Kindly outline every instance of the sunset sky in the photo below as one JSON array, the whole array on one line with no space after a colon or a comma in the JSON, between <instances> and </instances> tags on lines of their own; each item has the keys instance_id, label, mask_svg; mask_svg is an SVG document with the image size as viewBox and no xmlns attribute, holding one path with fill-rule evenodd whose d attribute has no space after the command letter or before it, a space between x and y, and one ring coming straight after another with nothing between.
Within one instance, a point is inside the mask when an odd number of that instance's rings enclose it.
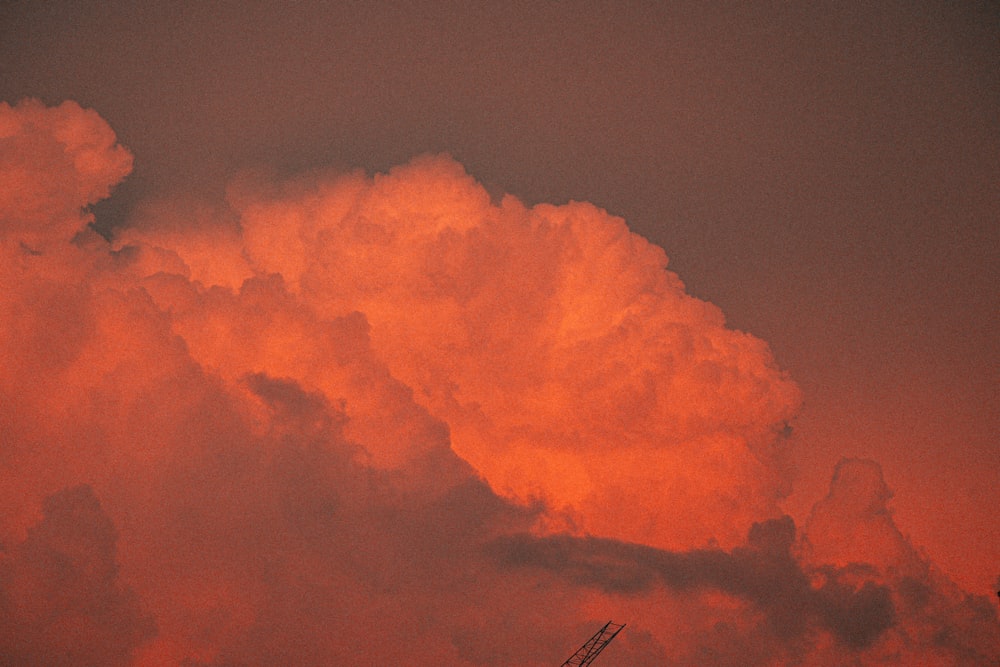
<instances>
[{"instance_id":1,"label":"sunset sky","mask_svg":"<svg viewBox=\"0 0 1000 667\"><path fill-rule=\"evenodd\" d=\"M0 612L0 661L59 664L559 664L609 619L628 624L597 665L992 664L1000 661L1000 527L1000 12L995 3L887 2L863 9L806 3L598 2L284 2L142 3L109 1L64 3L5 2L0 10L0 473Z\"/></svg>"}]
</instances>

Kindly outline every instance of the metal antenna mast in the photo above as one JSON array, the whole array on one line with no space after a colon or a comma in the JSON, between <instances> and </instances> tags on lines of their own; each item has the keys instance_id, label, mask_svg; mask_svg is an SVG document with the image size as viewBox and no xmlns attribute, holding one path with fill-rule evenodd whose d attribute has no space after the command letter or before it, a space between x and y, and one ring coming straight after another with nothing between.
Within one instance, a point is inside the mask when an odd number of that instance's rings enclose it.
<instances>
[{"instance_id":1,"label":"metal antenna mast","mask_svg":"<svg viewBox=\"0 0 1000 667\"><path fill-rule=\"evenodd\" d=\"M611 621L609 621L579 649L568 659L560 667L569 667L590 665L597 656L625 626L625 624L616 624Z\"/></svg>"}]
</instances>

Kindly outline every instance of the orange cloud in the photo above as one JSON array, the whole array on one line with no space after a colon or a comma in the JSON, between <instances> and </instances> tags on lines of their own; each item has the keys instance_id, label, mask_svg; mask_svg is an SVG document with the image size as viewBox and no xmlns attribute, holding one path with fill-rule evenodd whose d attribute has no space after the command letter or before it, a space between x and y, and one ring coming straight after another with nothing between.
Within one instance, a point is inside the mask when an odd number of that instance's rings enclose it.
<instances>
[{"instance_id":1,"label":"orange cloud","mask_svg":"<svg viewBox=\"0 0 1000 667\"><path fill-rule=\"evenodd\" d=\"M999 652L989 603L961 593L920 558L891 522L884 483L875 464L848 462L838 468L831 491L798 537L777 507L790 482L784 435L801 398L761 340L727 328L718 308L687 295L662 251L629 231L624 222L587 203L527 207L510 196L496 202L450 157L424 157L382 175L316 173L281 183L253 173L234 178L225 203L167 199L143 204L132 224L109 242L87 231L86 208L127 174L130 158L98 115L69 102L53 109L29 102L0 109L2 183L0 292L0 469L0 602L19 630L0 633L0 657L58 664L557 664L610 616L630 623L613 648L628 664L773 664L783 662L879 664L898 654L905 662L995 660ZM513 542L564 548L503 557L496 548Z\"/></svg>"},{"instance_id":2,"label":"orange cloud","mask_svg":"<svg viewBox=\"0 0 1000 667\"><path fill-rule=\"evenodd\" d=\"M114 132L93 110L83 110L76 102L69 101L50 109L35 100L26 100L14 106L0 102L0 233L3 240L23 243L31 249L40 249L50 243L68 240L90 221L90 216L81 213L81 208L107 197L113 187L131 171L132 158L129 152L117 144Z\"/></svg>"},{"instance_id":3,"label":"orange cloud","mask_svg":"<svg viewBox=\"0 0 1000 667\"><path fill-rule=\"evenodd\" d=\"M360 311L369 323L372 345L394 375L414 390L416 400L449 426L453 449L484 475L498 492L523 501L536 497L574 513L585 529L677 546L716 539L735 544L748 521L770 517L789 480L776 464L783 446L779 434L798 409L798 389L774 364L766 345L751 336L726 329L717 308L686 295L678 278L666 270L664 252L629 231L623 221L587 204L526 208L512 197L494 205L485 190L448 157L424 157L384 175L319 176L285 185L258 186L266 195L256 196L242 183L232 197L246 241L246 256L258 272L277 272L301 300L325 318ZM600 508L612 502L632 511L609 522ZM690 518L683 530L661 509L672 506Z\"/></svg>"}]
</instances>

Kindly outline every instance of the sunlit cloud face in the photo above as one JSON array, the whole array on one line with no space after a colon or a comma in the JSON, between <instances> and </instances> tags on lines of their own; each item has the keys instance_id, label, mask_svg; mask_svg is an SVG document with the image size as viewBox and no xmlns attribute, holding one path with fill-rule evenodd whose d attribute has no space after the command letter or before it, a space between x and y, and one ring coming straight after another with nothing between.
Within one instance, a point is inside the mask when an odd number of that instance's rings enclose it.
<instances>
[{"instance_id":1,"label":"sunlit cloud face","mask_svg":"<svg viewBox=\"0 0 1000 667\"><path fill-rule=\"evenodd\" d=\"M393 374L414 391L416 401L449 426L452 447L503 495L522 501L538 498L555 508L571 510L583 529L672 545L740 540L749 520L770 517L788 479L780 466L781 432L798 407L798 389L775 365L764 342L726 328L717 308L686 295L678 278L667 270L664 252L629 231L624 222L588 204L526 207L511 196L493 204L484 189L448 157L427 157L370 179L360 174L314 178L293 184L234 188L230 192L246 242L243 253L255 274L279 274L300 301L325 318L361 311L370 327L371 345ZM602 506L631 506L630 515L607 521ZM682 527L661 515L664 506L691 517ZM309 380L321 387L324 370L315 367ZM298 358L311 353L297 345ZM303 378L302 371L282 371Z\"/></svg>"},{"instance_id":2,"label":"sunlit cloud face","mask_svg":"<svg viewBox=\"0 0 1000 667\"><path fill-rule=\"evenodd\" d=\"M799 407L799 392L759 339L727 328L720 310L687 294L661 250L629 231L624 221L586 203L527 207L514 197L493 198L449 156L422 157L382 174L318 172L283 181L250 171L233 177L224 202L179 198L146 202L110 242L88 230L87 208L127 175L131 158L101 117L70 102L54 108L27 102L0 108L0 234L2 264L0 388L5 484L0 491L0 605L19 631L0 634L0 656L15 662L138 664L558 664L610 616L630 624L614 647L624 664L821 664L996 660L995 614L984 600L965 595L935 571L901 535L885 506L889 494L877 463L846 460L801 532L778 508L791 483L786 432Z\"/></svg>"}]
</instances>

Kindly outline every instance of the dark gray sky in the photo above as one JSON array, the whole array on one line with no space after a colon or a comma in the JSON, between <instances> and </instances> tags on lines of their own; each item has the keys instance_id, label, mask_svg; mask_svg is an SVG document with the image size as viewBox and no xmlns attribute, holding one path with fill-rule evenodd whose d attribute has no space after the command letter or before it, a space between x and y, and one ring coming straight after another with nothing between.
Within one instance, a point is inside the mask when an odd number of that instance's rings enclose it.
<instances>
[{"instance_id":1,"label":"dark gray sky","mask_svg":"<svg viewBox=\"0 0 1000 667\"><path fill-rule=\"evenodd\" d=\"M887 2L864 8L806 3L597 2L417 3L281 2L149 3L103 1L63 3L5 2L0 10L0 99L12 102L28 95L52 104L70 98L100 112L136 156L134 174L97 213L103 226L124 224L133 205L145 197L185 192L215 197L229 174L242 167L266 165L284 174L317 167L384 169L424 152L449 152L490 189L534 202L590 201L627 220L632 229L663 247L690 292L721 307L732 326L764 338L804 390L805 404L794 434L801 481L787 506L798 518L820 497L840 456L871 457L884 466L899 524L960 582L979 591L994 584L1000 552L993 508L1000 479L1000 223L1000 10L994 2Z\"/></svg>"}]
</instances>

